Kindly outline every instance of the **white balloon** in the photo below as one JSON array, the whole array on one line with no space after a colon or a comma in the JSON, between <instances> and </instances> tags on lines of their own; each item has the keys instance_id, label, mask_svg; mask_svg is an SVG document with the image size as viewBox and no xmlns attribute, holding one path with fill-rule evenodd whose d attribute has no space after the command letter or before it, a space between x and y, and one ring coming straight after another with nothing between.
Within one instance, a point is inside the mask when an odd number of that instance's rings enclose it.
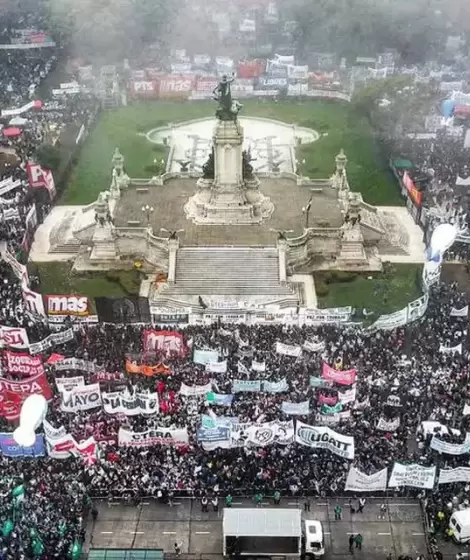
<instances>
[{"instance_id":1,"label":"white balloon","mask_svg":"<svg viewBox=\"0 0 470 560\"><path fill-rule=\"evenodd\" d=\"M458 230L454 225L450 224L439 224L435 229L432 234L430 244L431 256L434 256L440 253L443 253L450 248L455 241L458 234Z\"/></svg>"},{"instance_id":2,"label":"white balloon","mask_svg":"<svg viewBox=\"0 0 470 560\"><path fill-rule=\"evenodd\" d=\"M13 433L14 440L22 447L29 447L34 445L36 437L35 431L41 424L47 412L47 401L43 395L33 394L26 398L22 405L20 416L20 423L18 428Z\"/></svg>"}]
</instances>

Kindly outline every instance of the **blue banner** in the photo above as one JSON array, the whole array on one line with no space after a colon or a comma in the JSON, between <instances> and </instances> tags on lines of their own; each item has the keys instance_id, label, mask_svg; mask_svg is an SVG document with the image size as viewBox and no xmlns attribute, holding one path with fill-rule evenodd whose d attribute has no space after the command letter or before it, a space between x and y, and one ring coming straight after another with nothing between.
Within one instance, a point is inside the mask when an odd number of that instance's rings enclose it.
<instances>
[{"instance_id":1,"label":"blue banner","mask_svg":"<svg viewBox=\"0 0 470 560\"><path fill-rule=\"evenodd\" d=\"M222 394L214 393L214 404L221 406L231 406L231 405L233 401L234 395L230 394Z\"/></svg>"},{"instance_id":2,"label":"blue banner","mask_svg":"<svg viewBox=\"0 0 470 560\"><path fill-rule=\"evenodd\" d=\"M0 450L3 455L9 457L36 457L45 456L45 450L44 437L42 434L36 435L35 445L28 447L23 447L18 445L14 439L12 433L0 433Z\"/></svg>"},{"instance_id":3,"label":"blue banner","mask_svg":"<svg viewBox=\"0 0 470 560\"><path fill-rule=\"evenodd\" d=\"M225 441L229 440L230 436L230 427L216 426L218 427L208 429L201 426L197 430L197 438L198 442L212 442Z\"/></svg>"},{"instance_id":4,"label":"blue banner","mask_svg":"<svg viewBox=\"0 0 470 560\"><path fill-rule=\"evenodd\" d=\"M232 381L232 393L243 392L257 392L261 391L261 380L238 380L236 379Z\"/></svg>"}]
</instances>

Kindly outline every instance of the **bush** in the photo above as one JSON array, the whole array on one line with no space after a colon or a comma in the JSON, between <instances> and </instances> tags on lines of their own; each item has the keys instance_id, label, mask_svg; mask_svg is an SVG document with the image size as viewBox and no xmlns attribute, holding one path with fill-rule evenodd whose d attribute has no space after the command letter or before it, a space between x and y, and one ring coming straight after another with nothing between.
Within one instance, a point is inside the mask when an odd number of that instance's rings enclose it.
<instances>
[{"instance_id":1,"label":"bush","mask_svg":"<svg viewBox=\"0 0 470 560\"><path fill-rule=\"evenodd\" d=\"M60 152L58 148L49 144L41 144L36 151L36 157L37 161L43 168L48 169L54 172L59 168L60 162Z\"/></svg>"},{"instance_id":2,"label":"bush","mask_svg":"<svg viewBox=\"0 0 470 560\"><path fill-rule=\"evenodd\" d=\"M315 284L315 290L318 297L323 297L327 296L329 292L329 288L327 284L322 282L319 282Z\"/></svg>"},{"instance_id":3,"label":"bush","mask_svg":"<svg viewBox=\"0 0 470 560\"><path fill-rule=\"evenodd\" d=\"M344 271L338 270L333 271L325 272L322 276L323 281L327 284L342 283L353 282L357 277L357 273L353 272Z\"/></svg>"}]
</instances>

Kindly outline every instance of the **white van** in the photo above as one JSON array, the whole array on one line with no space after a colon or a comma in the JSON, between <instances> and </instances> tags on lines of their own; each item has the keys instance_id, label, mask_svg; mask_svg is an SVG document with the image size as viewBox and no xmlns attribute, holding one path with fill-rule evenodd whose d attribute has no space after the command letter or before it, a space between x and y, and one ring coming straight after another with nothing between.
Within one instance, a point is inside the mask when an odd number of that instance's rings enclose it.
<instances>
[{"instance_id":1,"label":"white van","mask_svg":"<svg viewBox=\"0 0 470 560\"><path fill-rule=\"evenodd\" d=\"M306 556L312 556L315 558L319 558L325 555L325 551L324 538L322 524L319 520L305 520L304 523L305 552Z\"/></svg>"},{"instance_id":2,"label":"white van","mask_svg":"<svg viewBox=\"0 0 470 560\"><path fill-rule=\"evenodd\" d=\"M470 509L454 512L451 516L449 523L450 528L454 530L454 537L457 542L462 543L466 543L470 542Z\"/></svg>"}]
</instances>

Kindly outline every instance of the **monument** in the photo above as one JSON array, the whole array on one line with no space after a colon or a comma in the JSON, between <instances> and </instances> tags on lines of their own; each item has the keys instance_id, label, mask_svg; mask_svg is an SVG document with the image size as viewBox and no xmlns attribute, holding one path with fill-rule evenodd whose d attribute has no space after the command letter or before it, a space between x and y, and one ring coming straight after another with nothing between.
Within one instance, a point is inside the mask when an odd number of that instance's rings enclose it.
<instances>
[{"instance_id":1,"label":"monument","mask_svg":"<svg viewBox=\"0 0 470 560\"><path fill-rule=\"evenodd\" d=\"M213 131L212 152L203 168L203 175L197 182L198 191L189 199L184 208L187 218L200 225L238 225L258 224L271 217L274 207L270 199L260 191L260 181L253 173L249 152L243 150L244 132L237 118L242 105L237 101L232 99L231 88L234 78L223 76L221 81L214 90L215 99L218 103L216 114L217 121Z\"/></svg>"}]
</instances>

